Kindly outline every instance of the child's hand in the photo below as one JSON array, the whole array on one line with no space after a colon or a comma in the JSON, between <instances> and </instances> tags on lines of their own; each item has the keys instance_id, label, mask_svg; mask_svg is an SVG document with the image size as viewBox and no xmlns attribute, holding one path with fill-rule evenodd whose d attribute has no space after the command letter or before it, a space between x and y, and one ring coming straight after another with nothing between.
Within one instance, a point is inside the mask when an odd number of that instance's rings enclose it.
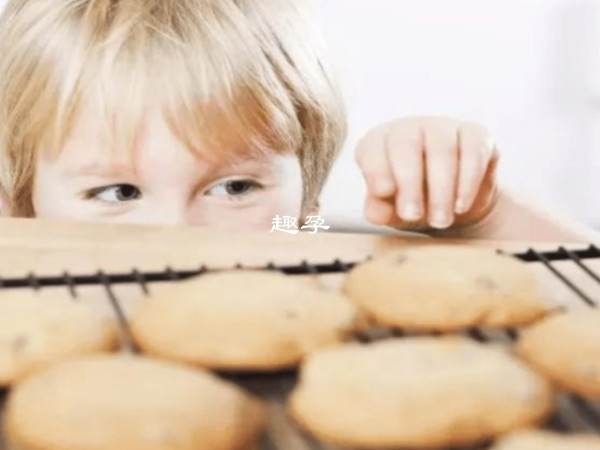
<instances>
[{"instance_id":1,"label":"child's hand","mask_svg":"<svg viewBox=\"0 0 600 450\"><path fill-rule=\"evenodd\" d=\"M365 211L367 219L374 224L391 226L408 229L447 228L454 224L469 226L485 218L494 206L496 194L496 170L499 154L488 132L478 124L442 118L420 117L410 117L395 121L372 130L362 140L357 148L356 159L366 179L368 190Z\"/></svg>"}]
</instances>

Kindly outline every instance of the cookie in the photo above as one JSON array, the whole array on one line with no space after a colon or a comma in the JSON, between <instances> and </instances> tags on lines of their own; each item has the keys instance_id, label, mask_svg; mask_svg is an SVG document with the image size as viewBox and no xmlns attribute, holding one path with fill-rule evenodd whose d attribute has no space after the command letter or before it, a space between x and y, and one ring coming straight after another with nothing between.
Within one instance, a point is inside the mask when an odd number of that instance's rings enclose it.
<instances>
[{"instance_id":1,"label":"cookie","mask_svg":"<svg viewBox=\"0 0 600 450\"><path fill-rule=\"evenodd\" d=\"M491 448L494 450L600 450L600 437L589 435L566 435L542 431L522 431L510 435L504 438Z\"/></svg>"},{"instance_id":2,"label":"cookie","mask_svg":"<svg viewBox=\"0 0 600 450\"><path fill-rule=\"evenodd\" d=\"M168 286L154 292L140 304L132 319L131 325L136 342L143 351L151 355L209 368L228 370L273 370L297 365L306 354L316 349L340 343L352 333L356 318L356 308L340 294L322 291L314 281L297 279L277 272L241 270L204 275Z\"/></svg>"},{"instance_id":3,"label":"cookie","mask_svg":"<svg viewBox=\"0 0 600 450\"><path fill-rule=\"evenodd\" d=\"M6 386L48 365L70 358L87 354L110 351L116 349L118 342L115 324L108 319L98 317L84 301L77 302L68 297L66 292L37 293L29 291L0 291L0 386Z\"/></svg>"},{"instance_id":4,"label":"cookie","mask_svg":"<svg viewBox=\"0 0 600 450\"><path fill-rule=\"evenodd\" d=\"M541 373L550 378L563 388L586 397L600 398L600 311L585 311L554 315L527 329L523 332L516 346L517 353Z\"/></svg>"},{"instance_id":5,"label":"cookie","mask_svg":"<svg viewBox=\"0 0 600 450\"><path fill-rule=\"evenodd\" d=\"M457 337L436 338L432 337L414 337L402 339L393 339L365 345L355 344L319 351L310 355L302 366L299 384L293 392L288 405L292 417L319 440L342 447L379 449L443 447L474 444L519 428L531 426L540 422L552 411L553 397L549 383L502 349Z\"/></svg>"},{"instance_id":6,"label":"cookie","mask_svg":"<svg viewBox=\"0 0 600 450\"><path fill-rule=\"evenodd\" d=\"M257 439L266 420L264 406L232 384L226 382L207 372L168 362L124 355L83 358L56 365L29 378L16 386L9 396L5 413L5 433L10 444L20 450L57 450L80 449L109 450L122 449L168 450L241 450Z\"/></svg>"},{"instance_id":7,"label":"cookie","mask_svg":"<svg viewBox=\"0 0 600 450\"><path fill-rule=\"evenodd\" d=\"M424 246L389 252L357 266L348 274L344 283L344 290L370 317L376 324L418 331L452 331L472 327L498 328L525 325L542 317L548 312L548 305L541 299L538 280L525 264L512 257L500 255L488 249L452 246Z\"/></svg>"}]
</instances>

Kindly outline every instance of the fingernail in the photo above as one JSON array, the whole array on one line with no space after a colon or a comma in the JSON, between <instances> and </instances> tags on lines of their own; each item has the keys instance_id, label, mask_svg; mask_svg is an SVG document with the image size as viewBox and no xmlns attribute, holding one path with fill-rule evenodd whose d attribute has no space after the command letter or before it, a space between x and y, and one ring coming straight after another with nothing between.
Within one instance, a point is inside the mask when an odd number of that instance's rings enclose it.
<instances>
[{"instance_id":1,"label":"fingernail","mask_svg":"<svg viewBox=\"0 0 600 450\"><path fill-rule=\"evenodd\" d=\"M407 204L403 209L401 214L401 218L407 221L415 221L421 218L422 214L421 208L420 208L415 204Z\"/></svg>"},{"instance_id":2,"label":"fingernail","mask_svg":"<svg viewBox=\"0 0 600 450\"><path fill-rule=\"evenodd\" d=\"M465 200L461 199L458 199L455 205L455 211L457 214L461 214L467 211L467 204Z\"/></svg>"},{"instance_id":3,"label":"fingernail","mask_svg":"<svg viewBox=\"0 0 600 450\"><path fill-rule=\"evenodd\" d=\"M385 211L383 211L377 201L370 201L366 203L365 211L365 215L368 221L374 225L385 225L388 218ZM389 210L392 210L391 206Z\"/></svg>"},{"instance_id":4,"label":"fingernail","mask_svg":"<svg viewBox=\"0 0 600 450\"><path fill-rule=\"evenodd\" d=\"M452 224L452 219L451 215L444 210L437 210L434 214L430 221L430 225L435 228L442 229L448 228Z\"/></svg>"}]
</instances>

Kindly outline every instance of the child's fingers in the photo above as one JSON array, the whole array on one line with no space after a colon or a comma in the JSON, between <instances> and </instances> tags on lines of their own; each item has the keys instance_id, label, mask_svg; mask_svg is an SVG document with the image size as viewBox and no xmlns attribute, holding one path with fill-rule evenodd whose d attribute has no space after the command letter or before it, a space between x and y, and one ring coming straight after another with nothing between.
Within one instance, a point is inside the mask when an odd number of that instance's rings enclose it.
<instances>
[{"instance_id":1,"label":"child's fingers","mask_svg":"<svg viewBox=\"0 0 600 450\"><path fill-rule=\"evenodd\" d=\"M437 127L428 131L425 136L426 167L429 208L429 222L432 227L442 229L449 227L454 222L454 211L458 162L457 131L456 127L451 125Z\"/></svg>"},{"instance_id":2,"label":"child's fingers","mask_svg":"<svg viewBox=\"0 0 600 450\"><path fill-rule=\"evenodd\" d=\"M456 204L454 206L454 212L458 214L463 214L469 211L473 205L479 191L483 179L491 159L494 152L494 145L486 130L477 124L471 123L464 123L459 126L459 150L460 156L459 160L458 181Z\"/></svg>"},{"instance_id":3,"label":"child's fingers","mask_svg":"<svg viewBox=\"0 0 600 450\"><path fill-rule=\"evenodd\" d=\"M365 215L369 222L375 225L395 227L403 230L412 231L418 231L426 229L428 225L425 217L417 221L406 221L397 215L395 203L395 199L392 197L385 199L374 197L368 197L365 206Z\"/></svg>"},{"instance_id":4,"label":"child's fingers","mask_svg":"<svg viewBox=\"0 0 600 450\"><path fill-rule=\"evenodd\" d=\"M388 199L387 200L372 196L368 196L365 205L365 216L369 222L375 225L389 225L393 222L394 216L394 203Z\"/></svg>"},{"instance_id":5,"label":"child's fingers","mask_svg":"<svg viewBox=\"0 0 600 450\"><path fill-rule=\"evenodd\" d=\"M416 222L424 216L423 174L424 158L423 137L421 128L407 124L407 126L398 125L389 131L387 139L387 149L392 171L398 188L396 196L396 213L399 218L408 222Z\"/></svg>"},{"instance_id":6,"label":"child's fingers","mask_svg":"<svg viewBox=\"0 0 600 450\"><path fill-rule=\"evenodd\" d=\"M386 139L384 129L380 128L369 132L358 144L355 158L365 178L369 194L378 197L388 197L394 194L396 187L393 176L390 170L390 165L386 151Z\"/></svg>"},{"instance_id":7,"label":"child's fingers","mask_svg":"<svg viewBox=\"0 0 600 450\"><path fill-rule=\"evenodd\" d=\"M497 170L499 159L499 153L494 151L491 157L476 198L471 209L467 215L471 221L476 221L480 218L488 214L496 197L497 190Z\"/></svg>"}]
</instances>

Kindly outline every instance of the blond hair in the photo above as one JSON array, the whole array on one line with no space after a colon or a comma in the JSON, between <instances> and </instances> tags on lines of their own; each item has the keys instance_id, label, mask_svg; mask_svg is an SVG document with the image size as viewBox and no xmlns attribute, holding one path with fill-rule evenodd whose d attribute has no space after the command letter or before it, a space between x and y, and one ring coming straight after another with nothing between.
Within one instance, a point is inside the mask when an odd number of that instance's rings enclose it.
<instances>
[{"instance_id":1,"label":"blond hair","mask_svg":"<svg viewBox=\"0 0 600 450\"><path fill-rule=\"evenodd\" d=\"M42 151L55 155L60 151L84 103L95 102L102 111L98 119L115 149L130 149L148 102L160 104L171 131L192 151L202 152L201 140L210 132L209 108L227 118L232 130L252 129L246 138L252 151L293 151L299 156L304 182L304 206L315 204L344 138L346 121L340 95L321 57L304 10L298 6L298 0L10 0L0 21L0 187L10 199L13 216L33 216L32 193L37 158Z\"/></svg>"}]
</instances>

